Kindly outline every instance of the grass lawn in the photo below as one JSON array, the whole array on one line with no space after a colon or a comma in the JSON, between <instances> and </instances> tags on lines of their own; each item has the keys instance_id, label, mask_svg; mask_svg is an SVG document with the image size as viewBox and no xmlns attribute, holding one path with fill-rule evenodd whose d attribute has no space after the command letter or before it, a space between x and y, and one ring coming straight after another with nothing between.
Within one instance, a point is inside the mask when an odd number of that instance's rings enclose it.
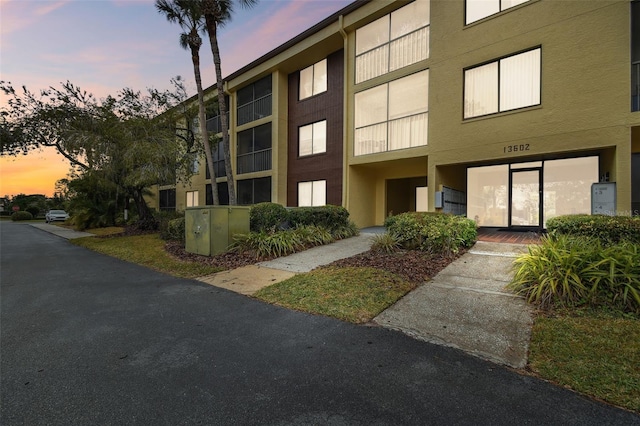
<instances>
[{"instance_id":1,"label":"grass lawn","mask_svg":"<svg viewBox=\"0 0 640 426\"><path fill-rule=\"evenodd\" d=\"M640 318L636 318L589 310L564 311L550 315L541 315L535 320L530 346L529 367L536 375L584 394L590 395L616 405L635 411L640 412Z\"/></svg>"},{"instance_id":2,"label":"grass lawn","mask_svg":"<svg viewBox=\"0 0 640 426\"><path fill-rule=\"evenodd\" d=\"M299 274L289 279L265 288L257 292L254 296L259 299L296 310L329 316L355 323L366 323L416 286L391 273L373 268L350 268L321 268L305 274Z\"/></svg>"},{"instance_id":3,"label":"grass lawn","mask_svg":"<svg viewBox=\"0 0 640 426\"><path fill-rule=\"evenodd\" d=\"M152 269L179 277L190 278L207 275L221 271L223 268L196 262L178 260L168 254L164 249L165 242L159 238L159 234L144 234L146 235L124 236L104 238L89 237L71 240L74 244L117 258L148 267Z\"/></svg>"}]
</instances>

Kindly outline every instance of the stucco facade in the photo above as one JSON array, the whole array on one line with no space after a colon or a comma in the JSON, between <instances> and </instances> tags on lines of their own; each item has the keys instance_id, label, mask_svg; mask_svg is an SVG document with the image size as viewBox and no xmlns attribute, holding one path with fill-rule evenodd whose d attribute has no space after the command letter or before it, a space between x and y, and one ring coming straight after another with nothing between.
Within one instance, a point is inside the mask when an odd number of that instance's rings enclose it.
<instances>
[{"instance_id":1,"label":"stucco facade","mask_svg":"<svg viewBox=\"0 0 640 426\"><path fill-rule=\"evenodd\" d=\"M239 133L269 123L271 142L258 144L270 149L270 167L239 174L235 163L236 181L245 190L253 188L252 199L294 206L305 200L345 205L358 227L381 225L389 214L419 210L440 211L444 196L456 195L458 212L477 219L484 226L513 227L521 226L542 227L547 218L566 211L582 212L590 202L590 185L599 181L616 182L616 214L631 214L639 204L640 112L631 105L634 81L631 75L640 50L631 27L638 28L637 5L627 0L570 1L530 0L466 24L471 0L417 0L419 7L404 1L357 1L225 79L225 90L229 96L231 151L234 162L238 159ZM270 111L239 125L237 115L242 113L243 89L266 78L271 79ZM188 191L196 191L199 206L206 203L205 161L188 185L177 184L175 209L184 210ZM486 84L471 85L475 77L497 79L497 109L478 113L473 98L486 92ZM326 59L324 83L319 94L302 95L301 81ZM326 127L325 145L308 155L301 135L316 122ZM535 80L524 100L509 100L507 91L522 85L506 81L513 69ZM373 47L362 46L369 28L384 27L388 21L391 29L388 42L373 39ZM372 73L370 69L385 48L391 52L386 68ZM366 103L385 95L385 119L374 118L381 112ZM577 201L563 202L561 186L577 187ZM481 182L493 170L499 182ZM496 68L496 78L479 73ZM415 91L407 90L407 83L420 82ZM214 88L209 88L208 99L216 95ZM263 184L271 186L267 195ZM159 208L158 196L152 203Z\"/></svg>"}]
</instances>

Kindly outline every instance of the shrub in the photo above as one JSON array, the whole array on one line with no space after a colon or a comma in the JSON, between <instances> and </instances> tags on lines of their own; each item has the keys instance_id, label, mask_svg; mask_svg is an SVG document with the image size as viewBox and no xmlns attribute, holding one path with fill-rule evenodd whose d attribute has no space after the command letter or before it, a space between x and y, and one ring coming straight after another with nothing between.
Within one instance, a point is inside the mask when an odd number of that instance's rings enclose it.
<instances>
[{"instance_id":1,"label":"shrub","mask_svg":"<svg viewBox=\"0 0 640 426\"><path fill-rule=\"evenodd\" d=\"M415 249L431 253L448 254L458 253L460 249L467 248L473 245L477 238L477 231L475 222L465 217L439 213L427 213L409 212L387 218L385 222L388 232L398 243L404 249Z\"/></svg>"},{"instance_id":2,"label":"shrub","mask_svg":"<svg viewBox=\"0 0 640 426\"><path fill-rule=\"evenodd\" d=\"M161 227L160 237L165 240L179 241L183 243L185 242L185 217L181 217L175 219L169 220L164 230L163 231Z\"/></svg>"},{"instance_id":3,"label":"shrub","mask_svg":"<svg viewBox=\"0 0 640 426\"><path fill-rule=\"evenodd\" d=\"M30 213L31 213L33 218L37 217L40 211L40 210L38 207L34 206L29 206L24 210Z\"/></svg>"},{"instance_id":4,"label":"shrub","mask_svg":"<svg viewBox=\"0 0 640 426\"><path fill-rule=\"evenodd\" d=\"M27 211L16 211L18 212L14 212L11 216L11 220L14 221L21 221L32 220L33 218L33 214Z\"/></svg>"},{"instance_id":5,"label":"shrub","mask_svg":"<svg viewBox=\"0 0 640 426\"><path fill-rule=\"evenodd\" d=\"M284 231L268 233L264 231L252 232L248 234L237 234L233 236L234 242L231 248L238 251L245 252L255 252L257 258L268 258L285 256L294 252L304 247L299 234L291 231Z\"/></svg>"},{"instance_id":6,"label":"shrub","mask_svg":"<svg viewBox=\"0 0 640 426\"><path fill-rule=\"evenodd\" d=\"M276 203L264 202L253 206L250 211L250 229L255 232L275 230L287 223L288 219L288 210L283 206Z\"/></svg>"},{"instance_id":7,"label":"shrub","mask_svg":"<svg viewBox=\"0 0 640 426\"><path fill-rule=\"evenodd\" d=\"M384 252L387 253L391 253L401 248L401 246L397 238L392 235L388 233L377 235L374 236L371 248L374 251Z\"/></svg>"},{"instance_id":8,"label":"shrub","mask_svg":"<svg viewBox=\"0 0 640 426\"><path fill-rule=\"evenodd\" d=\"M184 212L180 211L161 211L153 213L158 221L158 228L161 240L172 240L184 242L185 218Z\"/></svg>"},{"instance_id":9,"label":"shrub","mask_svg":"<svg viewBox=\"0 0 640 426\"><path fill-rule=\"evenodd\" d=\"M349 220L349 213L345 208L340 206L327 205L319 207L300 207L292 208L289 212L289 221L293 227L313 225L325 228L330 231L351 227L352 225Z\"/></svg>"},{"instance_id":10,"label":"shrub","mask_svg":"<svg viewBox=\"0 0 640 426\"><path fill-rule=\"evenodd\" d=\"M594 215L566 215L552 218L547 221L547 230L550 235L567 235L591 238L596 238L606 245L616 244L622 241L627 241L640 244L640 217L616 216Z\"/></svg>"},{"instance_id":11,"label":"shrub","mask_svg":"<svg viewBox=\"0 0 640 426\"><path fill-rule=\"evenodd\" d=\"M551 235L542 238L540 245L529 246L528 252L514 261L515 275L508 288L526 297L529 302L545 307L556 306L574 307L583 305L596 306L608 306L625 311L640 312L640 245L624 241L615 245L603 245L598 238L576 237L564 235Z\"/></svg>"}]
</instances>

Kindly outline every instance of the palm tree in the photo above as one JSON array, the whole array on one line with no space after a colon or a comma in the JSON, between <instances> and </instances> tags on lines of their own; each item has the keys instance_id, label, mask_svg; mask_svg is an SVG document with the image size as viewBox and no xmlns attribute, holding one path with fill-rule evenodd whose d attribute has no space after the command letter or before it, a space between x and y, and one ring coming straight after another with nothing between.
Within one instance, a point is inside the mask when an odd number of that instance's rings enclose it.
<instances>
[{"instance_id":1,"label":"palm tree","mask_svg":"<svg viewBox=\"0 0 640 426\"><path fill-rule=\"evenodd\" d=\"M202 44L202 39L199 34L205 30L203 19L202 6L202 0L156 0L155 5L159 13L164 14L169 22L173 23L177 22L185 32L180 35L180 44L185 50L190 48L198 96L199 116L199 128L204 147L208 167L211 178L211 185L214 205L219 205L219 199L215 171L206 123L206 116L204 102L204 94L201 77L199 51ZM188 126L192 123L187 123Z\"/></svg>"},{"instance_id":2,"label":"palm tree","mask_svg":"<svg viewBox=\"0 0 640 426\"><path fill-rule=\"evenodd\" d=\"M229 194L229 201L230 205L237 205L236 198L229 144L228 123L228 113L224 93L220 53L217 38L217 30L230 21L233 13L233 7L236 2L243 7L251 7L257 4L257 0L200 0L202 13L205 19L206 30L209 37L216 75L216 82L218 97L219 112L221 117L222 137L222 142L224 151L225 165Z\"/></svg>"}]
</instances>

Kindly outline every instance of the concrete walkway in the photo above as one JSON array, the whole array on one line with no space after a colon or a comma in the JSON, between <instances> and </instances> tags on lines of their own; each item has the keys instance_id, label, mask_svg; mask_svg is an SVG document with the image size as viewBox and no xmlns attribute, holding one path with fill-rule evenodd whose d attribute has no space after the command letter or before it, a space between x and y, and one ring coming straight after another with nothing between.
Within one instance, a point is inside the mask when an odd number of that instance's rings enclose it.
<instances>
[{"instance_id":1,"label":"concrete walkway","mask_svg":"<svg viewBox=\"0 0 640 426\"><path fill-rule=\"evenodd\" d=\"M320 266L325 265L337 260L353 256L369 250L374 233L362 232L358 236L338 241L328 245L320 246L269 261L261 262L255 265L251 265L199 278L196 280L212 285L247 295L252 295L262 288L287 279L298 273L308 272Z\"/></svg>"},{"instance_id":2,"label":"concrete walkway","mask_svg":"<svg viewBox=\"0 0 640 426\"><path fill-rule=\"evenodd\" d=\"M526 367L532 320L531 310L523 299L504 290L512 275L511 266L515 257L526 249L525 245L494 243L478 241L470 251L448 266L431 280L414 290L375 318L374 322L388 328L399 330L415 338L459 349L487 360L517 368Z\"/></svg>"},{"instance_id":3,"label":"concrete walkway","mask_svg":"<svg viewBox=\"0 0 640 426\"><path fill-rule=\"evenodd\" d=\"M58 226L52 224L42 223L30 223L31 226L45 231L63 238L68 240L77 238L81 238L95 235L90 233L77 231L70 229Z\"/></svg>"}]
</instances>

